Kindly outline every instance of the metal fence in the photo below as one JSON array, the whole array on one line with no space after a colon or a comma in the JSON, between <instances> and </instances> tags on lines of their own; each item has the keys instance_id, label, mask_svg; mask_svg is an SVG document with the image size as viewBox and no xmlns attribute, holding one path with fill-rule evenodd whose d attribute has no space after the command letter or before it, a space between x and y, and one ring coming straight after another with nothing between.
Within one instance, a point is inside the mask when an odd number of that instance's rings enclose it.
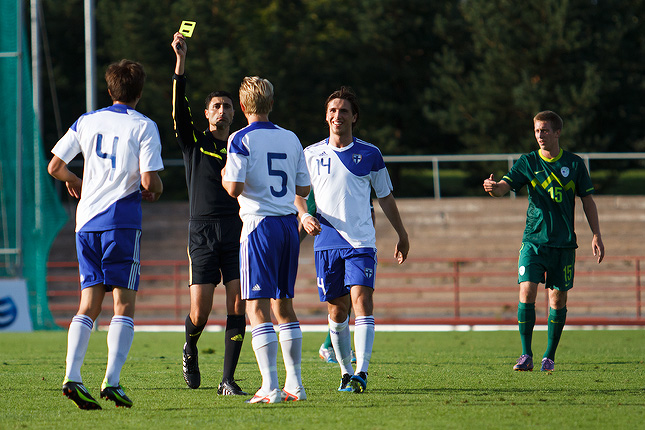
<instances>
[{"instance_id":1,"label":"metal fence","mask_svg":"<svg viewBox=\"0 0 645 430\"><path fill-rule=\"evenodd\" d=\"M381 324L515 325L518 296L516 258L421 258L407 260L405 269L394 263L380 262L375 291L375 318ZM567 325L645 325L643 314L642 286L644 256L638 257L607 257L602 265L595 264L595 258L577 257L575 287L569 297ZM137 324L166 325L182 325L189 310L187 260L169 260L165 261L142 261L141 284L137 300ZM79 287L76 262L49 262L48 293L50 308L58 325L67 327L78 306ZM301 260L296 286L295 309L302 324L327 324L327 307L319 301L313 262ZM211 320L213 324L223 323L226 314L224 288L216 288ZM545 324L548 313L547 295L541 291L538 300L538 324ZM109 294L104 303L104 310L99 319L101 324L109 324L112 302Z\"/></svg>"}]
</instances>

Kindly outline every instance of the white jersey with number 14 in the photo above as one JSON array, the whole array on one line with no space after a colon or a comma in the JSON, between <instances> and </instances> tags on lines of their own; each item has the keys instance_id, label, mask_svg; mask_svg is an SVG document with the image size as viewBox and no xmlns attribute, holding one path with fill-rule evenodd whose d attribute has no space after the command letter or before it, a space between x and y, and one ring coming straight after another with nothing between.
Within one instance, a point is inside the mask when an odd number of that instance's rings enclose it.
<instances>
[{"instance_id":1,"label":"white jersey with number 14","mask_svg":"<svg viewBox=\"0 0 645 430\"><path fill-rule=\"evenodd\" d=\"M321 234L315 237L314 249L319 250L351 247L356 248L375 248L375 232L371 216L370 203L370 194L373 187L377 198L387 197L393 188L381 153L377 147L355 137L350 145L340 148L330 145L327 139L305 148L305 157L312 184L318 214L322 228Z\"/></svg>"}]
</instances>

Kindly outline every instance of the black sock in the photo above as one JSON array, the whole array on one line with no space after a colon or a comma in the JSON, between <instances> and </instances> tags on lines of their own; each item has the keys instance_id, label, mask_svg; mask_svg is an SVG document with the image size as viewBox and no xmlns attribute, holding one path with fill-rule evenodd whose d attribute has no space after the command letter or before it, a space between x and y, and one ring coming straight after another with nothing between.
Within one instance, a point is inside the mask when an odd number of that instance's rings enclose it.
<instances>
[{"instance_id":1,"label":"black sock","mask_svg":"<svg viewBox=\"0 0 645 430\"><path fill-rule=\"evenodd\" d=\"M233 381L235 371L241 351L246 327L246 320L245 315L228 315L227 319L225 335L225 352L223 374L223 381Z\"/></svg>"},{"instance_id":2,"label":"black sock","mask_svg":"<svg viewBox=\"0 0 645 430\"><path fill-rule=\"evenodd\" d=\"M185 325L186 349L187 355L194 355L197 351L197 342L199 339L206 324L199 326L194 325L191 320L190 315L186 316Z\"/></svg>"}]
</instances>

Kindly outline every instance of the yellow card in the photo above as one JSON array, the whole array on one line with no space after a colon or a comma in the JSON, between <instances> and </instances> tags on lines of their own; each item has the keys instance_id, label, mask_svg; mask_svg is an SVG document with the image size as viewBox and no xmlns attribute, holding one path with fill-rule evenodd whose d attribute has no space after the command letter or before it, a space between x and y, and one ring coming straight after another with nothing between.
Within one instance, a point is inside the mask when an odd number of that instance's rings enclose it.
<instances>
[{"instance_id":1,"label":"yellow card","mask_svg":"<svg viewBox=\"0 0 645 430\"><path fill-rule=\"evenodd\" d=\"M191 37L193 33L196 23L197 22L189 21L182 21L179 31L182 34L186 37Z\"/></svg>"}]
</instances>

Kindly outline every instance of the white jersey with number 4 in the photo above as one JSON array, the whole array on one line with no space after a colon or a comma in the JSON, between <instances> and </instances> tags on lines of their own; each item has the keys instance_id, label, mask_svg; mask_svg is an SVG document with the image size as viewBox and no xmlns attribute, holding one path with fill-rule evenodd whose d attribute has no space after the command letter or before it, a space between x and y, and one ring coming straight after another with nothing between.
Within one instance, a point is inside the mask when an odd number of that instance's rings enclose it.
<instances>
[{"instance_id":1,"label":"white jersey with number 4","mask_svg":"<svg viewBox=\"0 0 645 430\"><path fill-rule=\"evenodd\" d=\"M375 231L371 217L370 202L371 188L374 188L377 198L387 197L392 191L393 187L380 150L376 146L354 137L352 144L341 148L329 145L329 138L305 148L305 157L312 184L318 215L322 229L321 233L315 237L314 249L319 250L350 247L357 248L376 248Z\"/></svg>"},{"instance_id":2,"label":"white jersey with number 4","mask_svg":"<svg viewBox=\"0 0 645 430\"><path fill-rule=\"evenodd\" d=\"M223 180L244 183L244 189L238 200L240 207L240 216L245 225L242 239L253 229L252 224L256 224L267 216L283 216L297 213L294 203L296 186L309 186L310 182L300 141L294 133L269 122L255 122L229 136L226 171Z\"/></svg>"},{"instance_id":3,"label":"white jersey with number 4","mask_svg":"<svg viewBox=\"0 0 645 430\"><path fill-rule=\"evenodd\" d=\"M84 114L76 121L52 149L52 153L66 163L71 162L77 154L82 153L84 158L83 178L81 196L77 209L76 220L76 231L102 231L117 228L141 228L141 173L163 170L159 132L155 123L144 115L123 104L115 104L109 107Z\"/></svg>"}]
</instances>

